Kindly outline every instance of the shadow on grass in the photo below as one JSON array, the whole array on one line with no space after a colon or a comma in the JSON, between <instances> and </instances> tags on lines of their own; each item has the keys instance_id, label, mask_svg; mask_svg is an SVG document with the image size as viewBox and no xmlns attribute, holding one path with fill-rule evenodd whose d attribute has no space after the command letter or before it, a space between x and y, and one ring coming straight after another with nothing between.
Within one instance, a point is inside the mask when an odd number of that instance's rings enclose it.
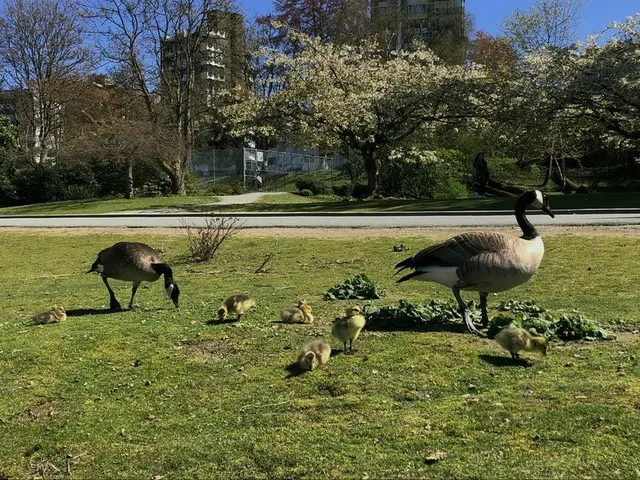
<instances>
[{"instance_id":1,"label":"shadow on grass","mask_svg":"<svg viewBox=\"0 0 640 480\"><path fill-rule=\"evenodd\" d=\"M392 332L396 331L419 332L437 332L460 333L467 333L468 331L465 325L461 323L432 323L416 324L414 323L410 324L405 324L365 325L364 330L367 331L375 331Z\"/></svg>"},{"instance_id":2,"label":"shadow on grass","mask_svg":"<svg viewBox=\"0 0 640 480\"><path fill-rule=\"evenodd\" d=\"M206 321L205 324L210 325L218 325L231 324L239 322L239 319L235 318L227 318L222 320L218 319L211 319Z\"/></svg>"},{"instance_id":3,"label":"shadow on grass","mask_svg":"<svg viewBox=\"0 0 640 480\"><path fill-rule=\"evenodd\" d=\"M122 313L128 310L120 309L114 310L107 308L102 309L90 308L82 308L80 309L76 309L66 310L67 317L77 317L91 315L100 315L107 314Z\"/></svg>"},{"instance_id":4,"label":"shadow on grass","mask_svg":"<svg viewBox=\"0 0 640 480\"><path fill-rule=\"evenodd\" d=\"M484 361L498 367L511 367L513 366L530 367L533 365L529 360L521 358L517 360L506 356L490 355L486 354L482 354L478 357Z\"/></svg>"}]
</instances>

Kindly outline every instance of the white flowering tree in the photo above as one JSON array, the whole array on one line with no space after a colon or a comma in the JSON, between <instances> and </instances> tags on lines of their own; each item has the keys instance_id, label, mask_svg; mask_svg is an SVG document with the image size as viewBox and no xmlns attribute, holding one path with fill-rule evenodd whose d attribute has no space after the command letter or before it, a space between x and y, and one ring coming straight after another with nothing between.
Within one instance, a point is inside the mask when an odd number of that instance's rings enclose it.
<instances>
[{"instance_id":1,"label":"white flowering tree","mask_svg":"<svg viewBox=\"0 0 640 480\"><path fill-rule=\"evenodd\" d=\"M276 131L281 137L302 139L306 143L322 148L345 146L361 152L367 174L369 190L376 192L383 153L425 126L454 125L479 114L480 101L473 93L475 83L480 77L477 71L459 66L447 66L428 50L417 47L412 51L399 52L390 59L386 59L373 43L364 43L357 47L322 44L320 40L293 33L293 39L301 46L296 56L278 55L273 58L282 73L281 89L264 101L247 100L242 107L236 105L230 117L247 130Z\"/></svg>"}]
</instances>

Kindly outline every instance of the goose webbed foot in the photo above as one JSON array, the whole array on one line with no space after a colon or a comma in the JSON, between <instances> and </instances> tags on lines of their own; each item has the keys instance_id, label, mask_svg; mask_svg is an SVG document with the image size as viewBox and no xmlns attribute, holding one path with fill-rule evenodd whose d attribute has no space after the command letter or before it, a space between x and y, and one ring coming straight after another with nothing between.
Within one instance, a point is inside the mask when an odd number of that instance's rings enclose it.
<instances>
[{"instance_id":1,"label":"goose webbed foot","mask_svg":"<svg viewBox=\"0 0 640 480\"><path fill-rule=\"evenodd\" d=\"M136 311L140 308L139 307L132 304L129 304L128 307L129 310L132 311Z\"/></svg>"},{"instance_id":2,"label":"goose webbed foot","mask_svg":"<svg viewBox=\"0 0 640 480\"><path fill-rule=\"evenodd\" d=\"M478 334L479 332L474 325L471 318L469 311L465 309L463 313L463 318L469 332Z\"/></svg>"},{"instance_id":3,"label":"goose webbed foot","mask_svg":"<svg viewBox=\"0 0 640 480\"><path fill-rule=\"evenodd\" d=\"M110 310L122 310L122 308L120 304L115 297L112 297L110 300Z\"/></svg>"}]
</instances>

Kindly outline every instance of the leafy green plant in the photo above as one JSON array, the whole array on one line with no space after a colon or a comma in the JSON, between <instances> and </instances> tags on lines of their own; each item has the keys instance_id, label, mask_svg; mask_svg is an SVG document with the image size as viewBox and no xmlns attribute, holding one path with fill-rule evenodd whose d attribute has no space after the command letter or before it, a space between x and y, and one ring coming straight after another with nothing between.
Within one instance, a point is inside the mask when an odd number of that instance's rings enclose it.
<instances>
[{"instance_id":1,"label":"leafy green plant","mask_svg":"<svg viewBox=\"0 0 640 480\"><path fill-rule=\"evenodd\" d=\"M406 300L400 300L397 305L382 307L378 309L369 305L365 306L365 314L367 321L366 329L377 330L429 327L435 325L445 325L459 323L462 317L458 310L458 304L453 301L442 301L433 299L427 304L413 303ZM468 306L472 319L478 322L481 318L481 311L473 300Z\"/></svg>"},{"instance_id":2,"label":"leafy green plant","mask_svg":"<svg viewBox=\"0 0 640 480\"><path fill-rule=\"evenodd\" d=\"M377 283L372 281L364 274L359 274L350 279L346 279L344 283L338 284L332 287L324 294L324 298L328 300L359 299L379 299L386 293Z\"/></svg>"},{"instance_id":3,"label":"leafy green plant","mask_svg":"<svg viewBox=\"0 0 640 480\"><path fill-rule=\"evenodd\" d=\"M535 335L550 338L557 338L563 340L608 340L615 339L615 334L601 327L596 321L586 318L576 310L562 314L557 318L545 309L532 301L508 300L500 305L499 310L506 312L511 312L512 315L502 314L491 319L488 332L488 337L493 337L503 328L512 324L526 329Z\"/></svg>"}]
</instances>

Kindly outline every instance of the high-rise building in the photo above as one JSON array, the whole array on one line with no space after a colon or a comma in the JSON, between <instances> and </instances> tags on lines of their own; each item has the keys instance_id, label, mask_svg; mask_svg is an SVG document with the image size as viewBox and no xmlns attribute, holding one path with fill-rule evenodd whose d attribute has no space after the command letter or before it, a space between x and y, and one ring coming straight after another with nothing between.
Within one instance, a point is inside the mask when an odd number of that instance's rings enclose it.
<instances>
[{"instance_id":1,"label":"high-rise building","mask_svg":"<svg viewBox=\"0 0 640 480\"><path fill-rule=\"evenodd\" d=\"M397 50L405 48L414 40L420 40L431 46L444 41L451 43L465 38L465 0L372 0L372 18L374 31L381 35L389 48Z\"/></svg>"},{"instance_id":2,"label":"high-rise building","mask_svg":"<svg viewBox=\"0 0 640 480\"><path fill-rule=\"evenodd\" d=\"M179 81L187 75L193 75L203 94L208 104L212 103L216 92L222 89L229 89L239 86L247 86L247 56L246 51L244 19L243 14L225 11L215 10L208 13L207 21L204 27L205 31L197 30L189 38L183 33L162 41L162 69L166 77ZM189 55L186 50L194 47L195 42L188 41L199 36L199 45L195 54Z\"/></svg>"}]
</instances>

